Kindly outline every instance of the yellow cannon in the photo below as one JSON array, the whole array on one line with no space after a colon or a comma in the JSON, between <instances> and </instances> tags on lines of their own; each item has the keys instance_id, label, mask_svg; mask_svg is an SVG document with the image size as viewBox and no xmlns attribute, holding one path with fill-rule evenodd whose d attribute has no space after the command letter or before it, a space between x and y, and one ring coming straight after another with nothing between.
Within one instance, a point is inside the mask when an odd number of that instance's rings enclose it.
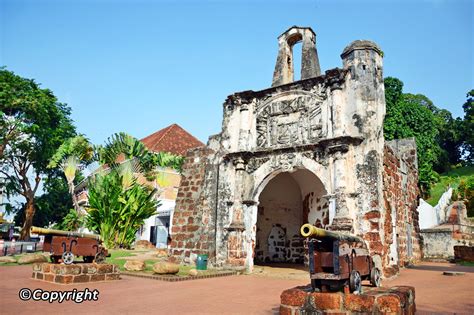
<instances>
[{"instance_id":1,"label":"yellow cannon","mask_svg":"<svg viewBox=\"0 0 474 315\"><path fill-rule=\"evenodd\" d=\"M380 270L376 268L363 239L357 236L322 229L309 224L304 224L300 230L302 236L308 239L309 270L312 286L315 291L340 290L343 286L348 286L351 292L360 292L362 284L362 280L369 280L373 286L380 286L381 275Z\"/></svg>"}]
</instances>

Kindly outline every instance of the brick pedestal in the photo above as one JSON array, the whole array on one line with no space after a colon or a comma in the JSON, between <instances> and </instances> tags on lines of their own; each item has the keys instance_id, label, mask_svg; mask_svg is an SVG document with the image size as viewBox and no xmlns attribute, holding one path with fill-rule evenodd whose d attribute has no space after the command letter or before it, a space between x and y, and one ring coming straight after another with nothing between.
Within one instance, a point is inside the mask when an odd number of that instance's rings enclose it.
<instances>
[{"instance_id":1,"label":"brick pedestal","mask_svg":"<svg viewBox=\"0 0 474 315\"><path fill-rule=\"evenodd\" d=\"M62 284L81 283L95 282L99 281L116 280L120 280L120 272L117 265L109 264L81 263L69 265L46 263L35 263L33 266L33 271L32 278L35 279L49 282Z\"/></svg>"},{"instance_id":2,"label":"brick pedestal","mask_svg":"<svg viewBox=\"0 0 474 315\"><path fill-rule=\"evenodd\" d=\"M358 314L362 313L375 314L385 313L396 314L415 314L416 309L415 302L415 288L407 286L401 286L389 288L364 288L363 294L345 294L341 292L333 292L321 293L311 292L311 286L302 286L286 290L281 295L280 315L287 315L318 314L324 312L324 314Z\"/></svg>"}]
</instances>

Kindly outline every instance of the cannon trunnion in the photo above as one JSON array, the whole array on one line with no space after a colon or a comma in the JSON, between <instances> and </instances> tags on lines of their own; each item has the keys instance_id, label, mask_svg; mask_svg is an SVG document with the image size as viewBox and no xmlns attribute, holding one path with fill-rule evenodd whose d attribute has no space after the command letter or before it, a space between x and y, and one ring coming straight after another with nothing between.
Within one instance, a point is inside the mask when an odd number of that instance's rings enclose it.
<instances>
[{"instance_id":1,"label":"cannon trunnion","mask_svg":"<svg viewBox=\"0 0 474 315\"><path fill-rule=\"evenodd\" d=\"M108 255L108 251L102 246L102 242L99 235L72 232L66 231L45 229L36 227L31 227L31 233L35 233L40 235L44 235L44 239L43 252L49 252L51 255L51 261L54 263L64 262L66 264L72 264L75 258L81 256L83 257L84 262L89 263L95 262L98 263L102 263Z\"/></svg>"},{"instance_id":2,"label":"cannon trunnion","mask_svg":"<svg viewBox=\"0 0 474 315\"><path fill-rule=\"evenodd\" d=\"M306 223L301 228L301 234L308 239L309 269L312 286L314 290L340 290L343 286L348 286L351 292L360 292L362 280L369 280L373 286L380 286L380 270L376 268L364 241L360 237L333 232L318 228Z\"/></svg>"}]
</instances>

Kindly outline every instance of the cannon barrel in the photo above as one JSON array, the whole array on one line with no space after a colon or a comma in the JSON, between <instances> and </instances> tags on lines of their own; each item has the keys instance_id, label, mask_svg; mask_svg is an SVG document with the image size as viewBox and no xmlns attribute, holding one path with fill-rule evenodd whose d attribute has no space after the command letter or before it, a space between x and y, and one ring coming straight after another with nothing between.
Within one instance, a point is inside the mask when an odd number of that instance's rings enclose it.
<instances>
[{"instance_id":1,"label":"cannon barrel","mask_svg":"<svg viewBox=\"0 0 474 315\"><path fill-rule=\"evenodd\" d=\"M75 237L79 237L95 239L100 240L100 236L101 235L76 232L57 230L51 229L47 229L33 226L30 228L30 232L33 233L43 235L51 235L62 236Z\"/></svg>"},{"instance_id":2,"label":"cannon barrel","mask_svg":"<svg viewBox=\"0 0 474 315\"><path fill-rule=\"evenodd\" d=\"M326 238L332 239L343 240L353 242L363 242L363 239L357 236L349 235L337 232L329 231L319 228L316 227L308 223L303 225L302 224L300 231L302 236L306 238L311 237L323 239Z\"/></svg>"}]
</instances>

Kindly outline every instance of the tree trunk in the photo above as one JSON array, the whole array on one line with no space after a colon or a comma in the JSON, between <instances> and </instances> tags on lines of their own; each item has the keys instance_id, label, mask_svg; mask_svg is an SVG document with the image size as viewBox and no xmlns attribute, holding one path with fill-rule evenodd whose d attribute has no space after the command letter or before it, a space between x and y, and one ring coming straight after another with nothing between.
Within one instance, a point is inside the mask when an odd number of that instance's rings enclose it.
<instances>
[{"instance_id":1,"label":"tree trunk","mask_svg":"<svg viewBox=\"0 0 474 315\"><path fill-rule=\"evenodd\" d=\"M69 192L70 192L73 204L73 206L79 217L83 216L82 215L81 209L78 203L76 195L74 189L75 191L75 187L73 182L68 182Z\"/></svg>"},{"instance_id":2,"label":"tree trunk","mask_svg":"<svg viewBox=\"0 0 474 315\"><path fill-rule=\"evenodd\" d=\"M34 195L29 194L26 198L27 202L25 208L25 215L24 224L20 233L20 240L29 240L30 236L30 228L31 228L34 215L35 211L34 200Z\"/></svg>"}]
</instances>

